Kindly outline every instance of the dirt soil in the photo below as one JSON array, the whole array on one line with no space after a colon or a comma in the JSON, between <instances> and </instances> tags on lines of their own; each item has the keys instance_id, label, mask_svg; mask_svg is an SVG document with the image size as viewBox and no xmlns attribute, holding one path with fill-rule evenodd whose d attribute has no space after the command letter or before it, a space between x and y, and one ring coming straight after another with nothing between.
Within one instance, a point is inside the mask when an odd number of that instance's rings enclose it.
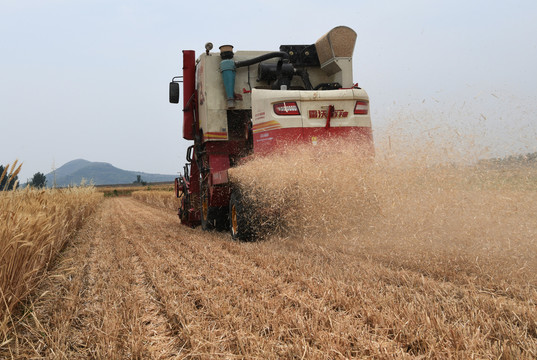
<instances>
[{"instance_id":1,"label":"dirt soil","mask_svg":"<svg viewBox=\"0 0 537 360\"><path fill-rule=\"evenodd\" d=\"M347 241L311 241L280 238L253 243L232 242L228 233L206 232L181 226L175 213L147 205L130 198L111 198L104 201L99 211L64 252L40 292L31 301L17 331L18 343L9 346L13 358L181 359L286 358L472 358L530 358L537 353L537 331L534 283L490 279L486 263L461 261L455 270L440 271L431 264L446 258L427 259L420 254L391 253Z\"/></svg>"}]
</instances>

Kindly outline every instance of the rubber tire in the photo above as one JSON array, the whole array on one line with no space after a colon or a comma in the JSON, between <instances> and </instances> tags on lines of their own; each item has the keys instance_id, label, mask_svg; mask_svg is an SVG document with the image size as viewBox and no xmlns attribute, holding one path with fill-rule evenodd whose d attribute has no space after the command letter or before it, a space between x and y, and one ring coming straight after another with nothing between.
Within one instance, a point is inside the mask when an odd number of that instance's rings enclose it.
<instances>
[{"instance_id":1,"label":"rubber tire","mask_svg":"<svg viewBox=\"0 0 537 360\"><path fill-rule=\"evenodd\" d=\"M188 220L188 215L186 210L187 208L185 195L183 195L183 197L181 200L180 207L178 213L180 219L183 224L187 224L186 223Z\"/></svg>"},{"instance_id":2,"label":"rubber tire","mask_svg":"<svg viewBox=\"0 0 537 360\"><path fill-rule=\"evenodd\" d=\"M215 218L214 213L214 209L209 206L209 200L208 185L202 181L200 183L201 190L200 197L200 212L201 224L202 230L207 231L215 229L214 222Z\"/></svg>"},{"instance_id":3,"label":"rubber tire","mask_svg":"<svg viewBox=\"0 0 537 360\"><path fill-rule=\"evenodd\" d=\"M214 210L214 217L215 229L218 231L225 231L229 228L228 221L228 211L227 207L215 207Z\"/></svg>"},{"instance_id":4,"label":"rubber tire","mask_svg":"<svg viewBox=\"0 0 537 360\"><path fill-rule=\"evenodd\" d=\"M250 214L239 190L233 190L230 197L229 212L228 216L229 218L229 226L232 239L243 241L253 241L255 237L254 229L252 227Z\"/></svg>"},{"instance_id":5,"label":"rubber tire","mask_svg":"<svg viewBox=\"0 0 537 360\"><path fill-rule=\"evenodd\" d=\"M227 229L228 225L227 220L227 213L225 207L212 207L208 205L208 193L206 185L202 185L202 191L200 199L200 210L201 224L202 230L206 231L215 230L222 231ZM206 210L204 210L204 203L207 199Z\"/></svg>"}]
</instances>

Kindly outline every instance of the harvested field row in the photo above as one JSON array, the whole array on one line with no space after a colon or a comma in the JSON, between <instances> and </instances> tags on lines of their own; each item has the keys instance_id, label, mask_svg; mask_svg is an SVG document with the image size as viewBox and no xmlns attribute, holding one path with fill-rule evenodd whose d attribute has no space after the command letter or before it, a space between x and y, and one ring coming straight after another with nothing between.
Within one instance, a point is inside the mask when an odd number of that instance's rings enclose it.
<instances>
[{"instance_id":1,"label":"harvested field row","mask_svg":"<svg viewBox=\"0 0 537 360\"><path fill-rule=\"evenodd\" d=\"M179 205L179 200L175 197L175 193L172 191L158 190L160 191L137 191L132 193L132 197L137 200L141 201L150 205L167 209L174 211L177 211Z\"/></svg>"}]
</instances>

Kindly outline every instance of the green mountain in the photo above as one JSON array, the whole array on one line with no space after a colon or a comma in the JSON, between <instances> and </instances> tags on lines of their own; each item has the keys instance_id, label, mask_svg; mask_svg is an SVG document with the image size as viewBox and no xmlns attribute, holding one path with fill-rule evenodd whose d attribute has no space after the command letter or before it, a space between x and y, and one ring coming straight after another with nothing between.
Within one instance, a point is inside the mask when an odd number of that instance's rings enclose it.
<instances>
[{"instance_id":1,"label":"green mountain","mask_svg":"<svg viewBox=\"0 0 537 360\"><path fill-rule=\"evenodd\" d=\"M115 167L108 163L102 162L92 162L82 159L78 159L69 162L60 167L53 173L46 174L47 182L47 186L52 187L55 181L57 187L61 187L80 184L84 179L86 183L91 182L96 185L129 184L137 181L137 176L141 176L141 180L148 183L155 182L160 182L173 181L177 175L147 174L149 173L123 170Z\"/></svg>"}]
</instances>

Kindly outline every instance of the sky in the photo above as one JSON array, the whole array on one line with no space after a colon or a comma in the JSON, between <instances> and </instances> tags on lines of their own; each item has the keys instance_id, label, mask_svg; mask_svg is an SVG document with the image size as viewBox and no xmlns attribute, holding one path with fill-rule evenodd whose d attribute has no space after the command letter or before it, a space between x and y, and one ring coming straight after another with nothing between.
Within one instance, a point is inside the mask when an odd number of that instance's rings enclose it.
<instances>
[{"instance_id":1,"label":"sky","mask_svg":"<svg viewBox=\"0 0 537 360\"><path fill-rule=\"evenodd\" d=\"M182 168L188 143L181 137L181 106L168 104L168 84L172 77L181 74L181 50L188 49L201 53L209 40L216 46L233 43L235 50L278 50L280 44L311 44L333 27L343 25L353 28L358 34L353 60L354 78L369 94L375 139L380 139L398 126L423 131L411 123L426 127L449 124L459 134L475 136L479 145L490 149L490 156L537 151L537 1L440 1L428 0L386 1L324 1L238 0L231 2L214 1L66 0L0 0L0 164L12 163L17 159L24 163L19 177L23 182L37 172L47 173L73 159L108 162L121 169L176 175Z\"/></svg>"}]
</instances>

